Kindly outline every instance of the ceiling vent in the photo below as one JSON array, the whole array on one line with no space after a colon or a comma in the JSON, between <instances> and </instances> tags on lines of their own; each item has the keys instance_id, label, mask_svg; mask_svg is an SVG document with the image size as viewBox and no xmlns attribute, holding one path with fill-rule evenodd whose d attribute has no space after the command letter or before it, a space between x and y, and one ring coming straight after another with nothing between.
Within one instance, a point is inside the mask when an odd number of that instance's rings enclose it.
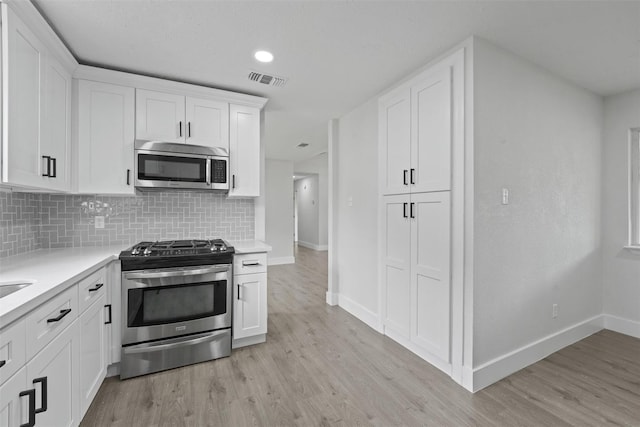
<instances>
[{"instance_id":1,"label":"ceiling vent","mask_svg":"<svg viewBox=\"0 0 640 427\"><path fill-rule=\"evenodd\" d=\"M285 85L287 81L287 79L283 77L280 77L251 71L248 76L249 80L266 85L270 86L281 87Z\"/></svg>"},{"instance_id":2,"label":"ceiling vent","mask_svg":"<svg viewBox=\"0 0 640 427\"><path fill-rule=\"evenodd\" d=\"M304 148L310 145L307 143L302 142L298 144L297 147L300 148Z\"/></svg>"}]
</instances>

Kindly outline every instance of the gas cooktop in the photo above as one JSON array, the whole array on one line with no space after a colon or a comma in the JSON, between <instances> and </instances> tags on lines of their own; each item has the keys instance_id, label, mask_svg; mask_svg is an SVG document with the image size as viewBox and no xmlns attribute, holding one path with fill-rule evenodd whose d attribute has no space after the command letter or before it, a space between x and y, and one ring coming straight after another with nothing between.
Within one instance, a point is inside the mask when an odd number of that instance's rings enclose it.
<instances>
[{"instance_id":1,"label":"gas cooktop","mask_svg":"<svg viewBox=\"0 0 640 427\"><path fill-rule=\"evenodd\" d=\"M212 239L210 240L189 240L149 241L141 242L120 253L119 259L121 260L123 271L142 269L165 268L200 265L231 263L235 249L222 239Z\"/></svg>"}]
</instances>

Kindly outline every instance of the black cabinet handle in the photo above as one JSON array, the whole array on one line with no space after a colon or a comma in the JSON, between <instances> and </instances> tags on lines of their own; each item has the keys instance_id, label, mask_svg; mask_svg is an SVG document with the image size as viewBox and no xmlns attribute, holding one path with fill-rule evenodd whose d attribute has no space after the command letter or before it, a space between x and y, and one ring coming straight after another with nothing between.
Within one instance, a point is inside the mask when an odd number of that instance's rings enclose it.
<instances>
[{"instance_id":1,"label":"black cabinet handle","mask_svg":"<svg viewBox=\"0 0 640 427\"><path fill-rule=\"evenodd\" d=\"M41 392L42 396L41 401L41 408L35 409L35 413L41 413L47 411L48 406L47 401L48 390L47 377L43 377L37 378L32 381L33 384L41 383Z\"/></svg>"},{"instance_id":2,"label":"black cabinet handle","mask_svg":"<svg viewBox=\"0 0 640 427\"><path fill-rule=\"evenodd\" d=\"M187 135L190 139L191 135L191 122L188 122L188 130L187 128L188 135Z\"/></svg>"},{"instance_id":3,"label":"black cabinet handle","mask_svg":"<svg viewBox=\"0 0 640 427\"><path fill-rule=\"evenodd\" d=\"M1 360L0 363L0 368L4 366L6 364L6 360Z\"/></svg>"},{"instance_id":4,"label":"black cabinet handle","mask_svg":"<svg viewBox=\"0 0 640 427\"><path fill-rule=\"evenodd\" d=\"M409 217L407 215L407 207L408 203L404 202L406 203L403 203L403 217L405 218Z\"/></svg>"},{"instance_id":5,"label":"black cabinet handle","mask_svg":"<svg viewBox=\"0 0 640 427\"><path fill-rule=\"evenodd\" d=\"M92 292L97 291L104 286L104 283L97 283L94 288L91 288L87 290L90 292Z\"/></svg>"},{"instance_id":6,"label":"black cabinet handle","mask_svg":"<svg viewBox=\"0 0 640 427\"><path fill-rule=\"evenodd\" d=\"M408 180L407 178L408 170L404 170L403 173L403 183L404 185L408 185Z\"/></svg>"},{"instance_id":7,"label":"black cabinet handle","mask_svg":"<svg viewBox=\"0 0 640 427\"><path fill-rule=\"evenodd\" d=\"M71 312L71 309L60 310L60 315L55 318L47 319L47 323L51 323L60 321L63 318Z\"/></svg>"},{"instance_id":8,"label":"black cabinet handle","mask_svg":"<svg viewBox=\"0 0 640 427\"><path fill-rule=\"evenodd\" d=\"M182 121L179 121L179 137L182 137Z\"/></svg>"},{"instance_id":9,"label":"black cabinet handle","mask_svg":"<svg viewBox=\"0 0 640 427\"><path fill-rule=\"evenodd\" d=\"M41 155L42 159L46 160L46 161L47 168L46 173L44 173L41 175L45 177L49 177L51 176L50 171L51 173L51 157L49 156L42 156Z\"/></svg>"},{"instance_id":10,"label":"black cabinet handle","mask_svg":"<svg viewBox=\"0 0 640 427\"><path fill-rule=\"evenodd\" d=\"M410 182L413 186L415 183L415 170L416 169L412 168L410 170Z\"/></svg>"},{"instance_id":11,"label":"black cabinet handle","mask_svg":"<svg viewBox=\"0 0 640 427\"><path fill-rule=\"evenodd\" d=\"M109 317L107 322L106 320L104 324L112 324L112 305L110 304L108 304L103 307L108 308L108 313Z\"/></svg>"},{"instance_id":12,"label":"black cabinet handle","mask_svg":"<svg viewBox=\"0 0 640 427\"><path fill-rule=\"evenodd\" d=\"M19 427L31 427L35 426L35 417L36 413L35 404L35 394L36 392L34 388L29 390L20 392L18 397L28 396L28 423L20 424Z\"/></svg>"},{"instance_id":13,"label":"black cabinet handle","mask_svg":"<svg viewBox=\"0 0 640 427\"><path fill-rule=\"evenodd\" d=\"M414 207L415 203L410 203L410 218L415 218L414 213Z\"/></svg>"},{"instance_id":14,"label":"black cabinet handle","mask_svg":"<svg viewBox=\"0 0 640 427\"><path fill-rule=\"evenodd\" d=\"M52 178L56 178L57 176L57 159L55 158L51 158L52 164L53 165L52 169L53 171L51 175L49 176Z\"/></svg>"},{"instance_id":15,"label":"black cabinet handle","mask_svg":"<svg viewBox=\"0 0 640 427\"><path fill-rule=\"evenodd\" d=\"M126 185L130 185L130 171L132 170L128 169L127 168L126 177Z\"/></svg>"},{"instance_id":16,"label":"black cabinet handle","mask_svg":"<svg viewBox=\"0 0 640 427\"><path fill-rule=\"evenodd\" d=\"M235 189L235 174L233 174L232 177L232 189Z\"/></svg>"},{"instance_id":17,"label":"black cabinet handle","mask_svg":"<svg viewBox=\"0 0 640 427\"><path fill-rule=\"evenodd\" d=\"M240 284L238 284L237 287L237 300L238 300L242 299L240 297Z\"/></svg>"}]
</instances>

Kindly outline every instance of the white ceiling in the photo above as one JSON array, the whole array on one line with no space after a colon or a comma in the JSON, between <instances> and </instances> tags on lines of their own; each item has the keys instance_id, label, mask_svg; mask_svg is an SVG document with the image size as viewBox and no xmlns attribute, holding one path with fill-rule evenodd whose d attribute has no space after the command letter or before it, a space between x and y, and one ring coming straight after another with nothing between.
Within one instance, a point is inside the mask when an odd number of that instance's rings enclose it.
<instances>
[{"instance_id":1,"label":"white ceiling","mask_svg":"<svg viewBox=\"0 0 640 427\"><path fill-rule=\"evenodd\" d=\"M608 95L640 87L640 1L615 2L611 1L498 1L413 1L253 1L135 0L121 1L97 0L35 0L38 6L81 63L103 66L264 96L270 99L266 107L264 135L268 157L295 160L305 159L327 150L327 120L341 116L424 64L431 58L473 34L483 37L532 61L600 95ZM283 88L269 87L247 80L249 69L290 78ZM252 54L260 48L274 52L275 60L270 64L258 64ZM295 148L301 141L311 145L304 149Z\"/></svg>"}]
</instances>

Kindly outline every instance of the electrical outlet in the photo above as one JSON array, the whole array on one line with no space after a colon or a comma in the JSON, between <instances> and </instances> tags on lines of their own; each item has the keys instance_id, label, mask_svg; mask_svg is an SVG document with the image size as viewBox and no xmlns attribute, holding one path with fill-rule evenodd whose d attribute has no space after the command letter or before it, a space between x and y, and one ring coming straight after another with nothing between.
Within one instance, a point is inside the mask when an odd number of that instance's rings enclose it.
<instances>
[{"instance_id":1,"label":"electrical outlet","mask_svg":"<svg viewBox=\"0 0 640 427\"><path fill-rule=\"evenodd\" d=\"M103 216L95 216L94 219L95 228L98 229L104 229L105 225L105 217Z\"/></svg>"},{"instance_id":2,"label":"electrical outlet","mask_svg":"<svg viewBox=\"0 0 640 427\"><path fill-rule=\"evenodd\" d=\"M558 304L553 304L552 309L552 318L557 318L558 316Z\"/></svg>"}]
</instances>

